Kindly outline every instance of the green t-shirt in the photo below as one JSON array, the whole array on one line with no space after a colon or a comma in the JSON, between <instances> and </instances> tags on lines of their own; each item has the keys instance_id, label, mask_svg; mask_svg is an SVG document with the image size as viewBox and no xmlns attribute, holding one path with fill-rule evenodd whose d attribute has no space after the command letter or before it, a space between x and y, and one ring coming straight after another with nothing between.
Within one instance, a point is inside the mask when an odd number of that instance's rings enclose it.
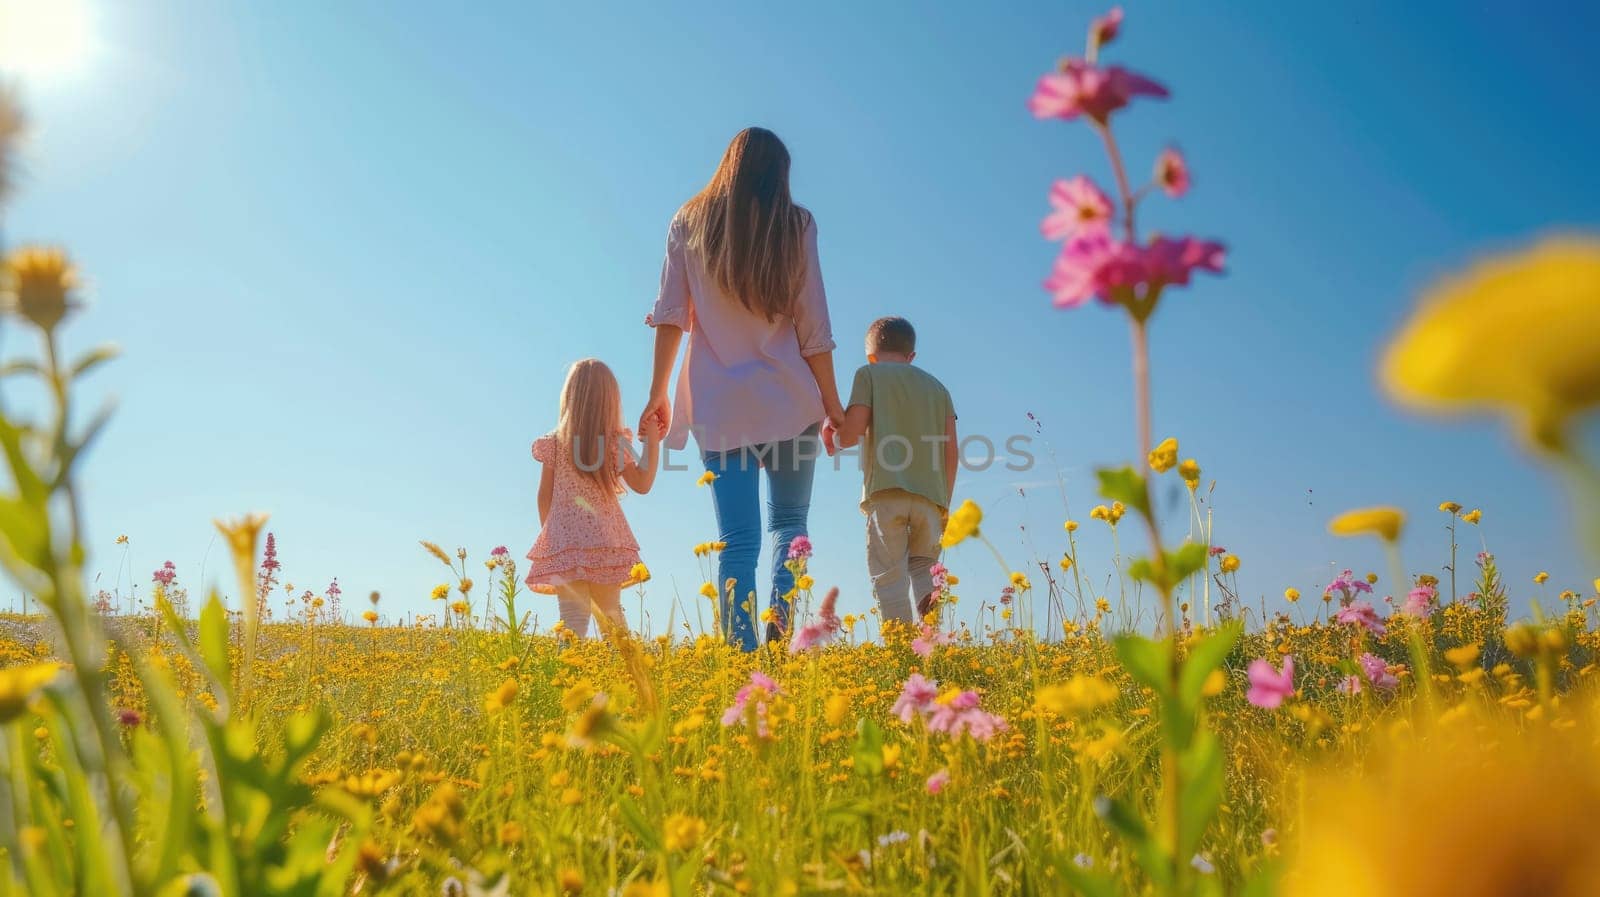
<instances>
[{"instance_id":1,"label":"green t-shirt","mask_svg":"<svg viewBox=\"0 0 1600 897\"><path fill-rule=\"evenodd\" d=\"M855 374L848 405L862 405L871 409L871 422L862 448L864 477L863 500L885 490L901 490L927 498L941 508L950 506L944 464L947 420L954 414L950 393L937 378L910 363L882 362L863 366Z\"/></svg>"}]
</instances>

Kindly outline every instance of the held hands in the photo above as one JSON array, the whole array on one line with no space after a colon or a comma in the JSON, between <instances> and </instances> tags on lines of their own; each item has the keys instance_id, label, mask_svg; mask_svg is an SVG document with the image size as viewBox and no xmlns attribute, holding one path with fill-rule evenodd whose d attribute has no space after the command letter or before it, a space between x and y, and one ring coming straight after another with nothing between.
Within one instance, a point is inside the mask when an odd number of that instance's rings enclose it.
<instances>
[{"instance_id":1,"label":"held hands","mask_svg":"<svg viewBox=\"0 0 1600 897\"><path fill-rule=\"evenodd\" d=\"M660 416L648 413L640 418L638 435L647 447L659 443L663 436L663 431Z\"/></svg>"},{"instance_id":2,"label":"held hands","mask_svg":"<svg viewBox=\"0 0 1600 897\"><path fill-rule=\"evenodd\" d=\"M642 438L649 439L648 435L653 428L658 441L670 429L671 415L671 400L666 394L652 395L641 415L637 430Z\"/></svg>"},{"instance_id":3,"label":"held hands","mask_svg":"<svg viewBox=\"0 0 1600 897\"><path fill-rule=\"evenodd\" d=\"M844 410L840 408L828 409L819 434L827 455L831 457L839 451L838 438L838 432L844 421Z\"/></svg>"}]
</instances>

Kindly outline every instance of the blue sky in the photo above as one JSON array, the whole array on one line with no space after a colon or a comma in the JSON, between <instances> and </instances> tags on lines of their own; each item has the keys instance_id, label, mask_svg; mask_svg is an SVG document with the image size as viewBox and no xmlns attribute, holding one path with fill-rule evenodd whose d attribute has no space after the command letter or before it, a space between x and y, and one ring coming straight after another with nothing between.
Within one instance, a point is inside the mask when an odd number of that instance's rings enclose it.
<instances>
[{"instance_id":1,"label":"blue sky","mask_svg":"<svg viewBox=\"0 0 1600 897\"><path fill-rule=\"evenodd\" d=\"M729 136L749 123L773 127L792 147L795 195L815 212L845 383L868 320L899 312L919 326L919 361L950 386L965 432L1028 433L1035 413L1058 465L1097 593L1110 573L1111 539L1089 519L1095 465L1128 460L1133 447L1126 322L1101 307L1056 312L1040 287L1053 255L1036 230L1051 179L1085 172L1110 185L1102 150L1084 126L1033 120L1023 105L1037 76L1080 46L1095 5L756 4L475 4L449 15L392 3L87 3L96 47L74 72L23 83L36 127L5 238L66 242L91 280L93 308L71 330L76 344L115 339L127 353L94 387L120 399L119 415L87 468L95 566L113 581L125 532L135 582L170 558L190 585L221 580L225 563L209 520L249 509L271 511L288 580L318 590L337 575L349 599L380 589L387 616L425 610L441 569L415 545L424 537L483 556L498 543L523 553L536 535L536 472L527 444L552 426L564 367L595 354L619 372L630 416L643 402L652 334L640 322L654 295L668 218L708 177ZM1568 530L1559 482L1532 467L1496 425L1415 419L1384 402L1371 375L1381 345L1426 283L1477 253L1600 221L1600 183L1593 175L1596 10L1529 16L1513 4L1135 4L1108 58L1167 82L1173 99L1135 105L1115 122L1136 177L1168 140L1182 145L1196 186L1180 203L1153 198L1140 212L1147 226L1226 240L1230 273L1169 296L1153 327L1157 438L1172 433L1215 479L1216 540L1244 559L1239 581L1248 603L1276 608L1287 585L1313 593L1340 568L1386 571L1375 546L1327 537L1326 519L1349 506L1394 502L1414 516L1403 547L1410 570L1437 570L1448 556L1440 500L1483 508L1482 532L1524 603L1537 569L1553 573L1550 594L1593 577ZM692 607L701 577L689 547L715 535L710 500L689 472L663 476L654 493L625 503L655 577L645 606L659 631L675 591ZM986 508L985 531L1012 568L1060 557L1067 508L1048 466L963 476L956 490ZM817 580L841 585L847 612L868 607L857 474L819 473L812 516ZM999 590L1002 570L980 545L953 551L966 617Z\"/></svg>"}]
</instances>

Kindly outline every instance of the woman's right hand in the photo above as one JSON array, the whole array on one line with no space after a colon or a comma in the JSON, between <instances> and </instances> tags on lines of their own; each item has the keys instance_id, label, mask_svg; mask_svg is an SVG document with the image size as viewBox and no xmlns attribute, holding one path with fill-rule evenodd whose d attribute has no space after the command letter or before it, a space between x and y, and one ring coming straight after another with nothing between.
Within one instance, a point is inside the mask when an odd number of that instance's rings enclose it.
<instances>
[{"instance_id":1,"label":"woman's right hand","mask_svg":"<svg viewBox=\"0 0 1600 897\"><path fill-rule=\"evenodd\" d=\"M652 395L640 417L637 431L643 433L649 430L648 423L653 420L658 432L664 435L670 430L671 414L671 400L664 392Z\"/></svg>"}]
</instances>

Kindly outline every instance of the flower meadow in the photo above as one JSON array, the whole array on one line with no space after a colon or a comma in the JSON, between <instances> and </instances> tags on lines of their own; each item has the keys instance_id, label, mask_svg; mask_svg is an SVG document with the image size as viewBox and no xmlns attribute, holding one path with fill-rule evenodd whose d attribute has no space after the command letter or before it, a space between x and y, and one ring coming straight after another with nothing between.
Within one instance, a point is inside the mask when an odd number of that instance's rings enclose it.
<instances>
[{"instance_id":1,"label":"flower meadow","mask_svg":"<svg viewBox=\"0 0 1600 897\"><path fill-rule=\"evenodd\" d=\"M1135 186L1112 124L1122 108L1169 97L1158 80L1100 59L1125 24L1118 9L1090 23L1084 52L1040 77L1026 108L1051 126L1088 127L1105 147L1111 190L1080 174L1043 186L1043 236L1061 244L1043 286L1059 309L1097 305L1129 321L1134 391L1132 461L1099 470L1100 504L1056 534L1058 554L1024 572L1007 567L972 501L951 510L943 544L987 546L936 566L934 607L914 628L836 612L837 592L806 573L819 544L791 544L797 614L784 638L746 655L726 645L707 581L709 623L634 634L601 617L602 639L534 627L513 554L420 544L442 567L431 616L387 626L381 599L293 589L264 514L219 520L236 582L231 597L191 594L173 563L153 571L146 604L90 591L78 468L109 413L81 414L76 383L115 358L104 348L66 359L59 332L79 312L79 276L63 249L23 246L4 255L5 333L39 348L0 367L0 449L11 477L0 495L0 565L40 612L0 616L0 895L699 895L706 894L1473 895L1600 893L1600 861L1585 827L1600 811L1600 585L1505 582L1491 547L1461 548L1483 512L1449 499L1430 510L1452 533L1449 557L1401 557L1407 514L1387 506L1352 510L1328 521L1334 535L1380 542L1390 559L1384 571L1344 570L1316 592L1286 589L1281 613L1246 613L1234 578L1243 561L1214 542L1202 467L1151 419L1148 334L1167 295L1227 268L1221 240L1139 232L1140 203L1181 199L1194 184L1184 156L1172 146L1156 153L1148 182ZM1386 350L1379 373L1394 399L1420 410L1503 414L1535 461L1565 477L1578 533L1600 558L1600 480L1575 427L1600 399L1600 240L1573 235L1474 263L1429 293ZM992 577L995 563L1010 585L975 621L957 621L963 575ZM1108 559L1078 556L1080 526L1107 526L1136 551ZM4 151L23 123L12 99L0 93L0 200L7 183ZM1166 485L1189 498L1187 518L1156 507ZM12 394L24 379L46 398L21 415ZM720 543L687 544L710 578ZM1510 334L1534 352L1483 352ZM628 587L648 594L651 574L640 565ZM1129 605L1156 607L1153 627Z\"/></svg>"}]
</instances>

